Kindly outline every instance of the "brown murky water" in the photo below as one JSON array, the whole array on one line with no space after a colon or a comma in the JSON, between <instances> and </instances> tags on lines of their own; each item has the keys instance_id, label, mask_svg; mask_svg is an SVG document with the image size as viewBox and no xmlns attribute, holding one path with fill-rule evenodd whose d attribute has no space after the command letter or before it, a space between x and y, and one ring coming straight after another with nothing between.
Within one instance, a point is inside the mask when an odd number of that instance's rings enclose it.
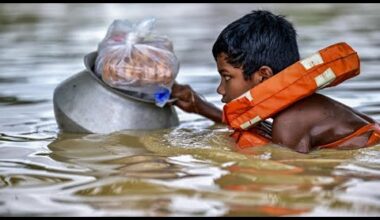
<instances>
[{"instance_id":1,"label":"brown murky water","mask_svg":"<svg viewBox=\"0 0 380 220\"><path fill-rule=\"evenodd\" d=\"M254 9L268 9L276 13L287 15L298 30L300 51L302 57L335 42L346 41L357 50L362 60L361 75L344 83L338 87L326 89L323 93L380 120L380 43L380 6L375 4L0 4L0 139L0 216L288 216L376 216L380 214L380 146L357 150L323 150L304 155L276 146L255 149L246 154L234 152L231 143L226 137L228 129L200 116L186 113L177 109L181 123L177 128L142 132L121 131L109 134L71 134L59 132L54 117L52 96L55 86L68 77L84 69L82 61L85 54L95 50L110 23L118 17L135 20L154 15L158 20L157 28L173 40L175 50L181 62L181 68L177 80L181 83L188 83L208 100L221 107L220 98L215 91L219 80L211 52L211 47L220 31L229 23Z\"/></svg>"}]
</instances>

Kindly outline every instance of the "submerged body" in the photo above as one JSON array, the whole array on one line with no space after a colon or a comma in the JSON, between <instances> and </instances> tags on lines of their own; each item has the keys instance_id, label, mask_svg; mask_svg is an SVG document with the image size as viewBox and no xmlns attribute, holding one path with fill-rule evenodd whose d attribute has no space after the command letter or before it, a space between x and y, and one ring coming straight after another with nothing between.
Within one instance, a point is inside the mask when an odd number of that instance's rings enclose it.
<instances>
[{"instance_id":1,"label":"submerged body","mask_svg":"<svg viewBox=\"0 0 380 220\"><path fill-rule=\"evenodd\" d=\"M346 149L355 149L370 146L367 144L372 134L377 134L380 138L380 129L378 128L373 131L369 129L365 132L357 136L351 138L341 143L334 144L333 146L322 146L339 141L349 136L359 129L365 126L379 123L366 115L355 110L343 104L321 94L316 93L299 101L275 115L273 118L273 123L269 123L265 121L259 123L254 128L258 130L260 134L271 140L275 144L289 148L301 153L307 153L315 149L325 148ZM183 99L192 94L197 94L188 86L175 83L174 90L177 98L182 98L182 107L185 111L195 113L194 108L198 109L197 113L206 117L216 122L222 123L222 110L207 102L196 95L193 101L189 98L187 102Z\"/></svg>"},{"instance_id":2,"label":"submerged body","mask_svg":"<svg viewBox=\"0 0 380 220\"><path fill-rule=\"evenodd\" d=\"M272 77L284 69L300 60L296 38L296 33L292 25L281 16L277 16L267 11L253 11L253 12L237 20L226 27L220 34L213 47L213 53L221 79L217 91L222 97L222 102L228 103L238 98L248 91ZM380 140L380 130L377 122L365 115L345 105L325 96L315 93L301 99L271 116L273 120L273 124L264 121L248 123L254 125L251 130L250 126L248 132L255 133L250 136L259 136L264 137L256 142L251 142L252 147L266 143L270 140L276 144L290 148L298 152L306 153L312 150L327 147L339 149L349 149L366 147ZM172 91L172 96L178 98L175 105L187 112L197 113L217 122L224 122L223 111L199 97L188 85L175 84ZM235 139L241 139L235 135ZM277 86L273 84L268 86Z\"/></svg>"}]
</instances>

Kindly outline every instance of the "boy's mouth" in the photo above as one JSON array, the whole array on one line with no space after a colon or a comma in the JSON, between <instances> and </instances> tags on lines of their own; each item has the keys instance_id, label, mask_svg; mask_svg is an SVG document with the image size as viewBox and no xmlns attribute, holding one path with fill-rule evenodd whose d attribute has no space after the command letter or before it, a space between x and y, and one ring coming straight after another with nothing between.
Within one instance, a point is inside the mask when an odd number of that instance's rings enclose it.
<instances>
[{"instance_id":1,"label":"boy's mouth","mask_svg":"<svg viewBox=\"0 0 380 220\"><path fill-rule=\"evenodd\" d=\"M224 95L221 100L222 103L227 103L225 99L226 99Z\"/></svg>"}]
</instances>

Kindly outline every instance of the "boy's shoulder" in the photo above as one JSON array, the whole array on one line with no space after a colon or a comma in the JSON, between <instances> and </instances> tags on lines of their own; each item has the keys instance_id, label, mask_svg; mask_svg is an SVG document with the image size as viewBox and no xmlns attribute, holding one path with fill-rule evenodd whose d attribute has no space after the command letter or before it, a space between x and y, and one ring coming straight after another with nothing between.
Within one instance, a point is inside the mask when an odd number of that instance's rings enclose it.
<instances>
[{"instance_id":1,"label":"boy's shoulder","mask_svg":"<svg viewBox=\"0 0 380 220\"><path fill-rule=\"evenodd\" d=\"M273 117L272 132L272 141L290 147L299 152L308 152L311 148L312 141L320 141L318 138L312 135L316 133L324 133L330 131L337 126L346 126L343 118L351 115L350 111L344 109L340 103L323 95L316 93L298 101L282 111L278 113ZM339 116L344 112L344 117Z\"/></svg>"},{"instance_id":2,"label":"boy's shoulder","mask_svg":"<svg viewBox=\"0 0 380 220\"><path fill-rule=\"evenodd\" d=\"M362 125L371 121L364 116L364 115L357 112L353 109L341 103L326 96L316 93L298 101L292 105L277 114L273 118L273 131L277 134L288 136L303 136L307 134L314 133L313 131L328 131L332 129L340 128L344 130L352 130L352 125Z\"/></svg>"},{"instance_id":3,"label":"boy's shoulder","mask_svg":"<svg viewBox=\"0 0 380 220\"><path fill-rule=\"evenodd\" d=\"M294 136L302 136L316 130L327 130L332 129L335 127L347 127L351 123L356 123L361 120L352 109L335 100L323 95L316 93L300 100L278 113L273 118L273 131L277 134Z\"/></svg>"},{"instance_id":4,"label":"boy's shoulder","mask_svg":"<svg viewBox=\"0 0 380 220\"><path fill-rule=\"evenodd\" d=\"M286 121L287 123L291 122L295 123L299 123L299 121L304 121L304 122L312 120L313 121L319 121L327 117L334 115L334 111L339 111L339 103L332 99L320 94L316 93L312 95L302 99L298 101L282 111L278 113L274 118L278 121Z\"/></svg>"}]
</instances>

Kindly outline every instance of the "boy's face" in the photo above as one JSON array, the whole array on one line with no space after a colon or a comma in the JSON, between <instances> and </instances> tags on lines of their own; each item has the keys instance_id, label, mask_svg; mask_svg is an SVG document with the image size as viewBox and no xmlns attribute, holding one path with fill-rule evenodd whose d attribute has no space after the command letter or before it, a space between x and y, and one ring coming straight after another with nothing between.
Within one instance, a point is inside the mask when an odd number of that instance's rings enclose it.
<instances>
[{"instance_id":1,"label":"boy's face","mask_svg":"<svg viewBox=\"0 0 380 220\"><path fill-rule=\"evenodd\" d=\"M224 103L227 103L238 97L247 91L255 86L260 83L255 76L256 73L252 74L251 79L245 80L242 68L238 68L234 67L226 61L227 55L224 53L220 53L217 57L217 68L219 73L221 77L221 81L219 87L218 85L217 91L222 97L221 101Z\"/></svg>"}]
</instances>

